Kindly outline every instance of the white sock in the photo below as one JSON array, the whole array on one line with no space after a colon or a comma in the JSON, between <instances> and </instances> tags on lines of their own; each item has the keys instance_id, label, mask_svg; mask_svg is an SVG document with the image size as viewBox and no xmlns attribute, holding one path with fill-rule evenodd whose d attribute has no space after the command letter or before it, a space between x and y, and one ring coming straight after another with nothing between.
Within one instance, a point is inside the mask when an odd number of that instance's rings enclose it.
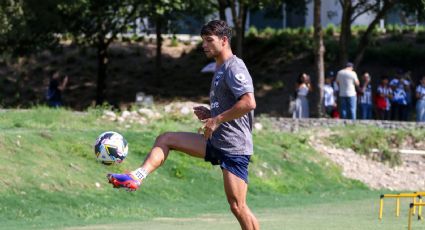
<instances>
[{"instance_id":1,"label":"white sock","mask_svg":"<svg viewBox=\"0 0 425 230\"><path fill-rule=\"evenodd\" d=\"M141 167L131 172L131 176L132 175L140 181L141 181L149 175L147 174L149 174L147 170Z\"/></svg>"}]
</instances>

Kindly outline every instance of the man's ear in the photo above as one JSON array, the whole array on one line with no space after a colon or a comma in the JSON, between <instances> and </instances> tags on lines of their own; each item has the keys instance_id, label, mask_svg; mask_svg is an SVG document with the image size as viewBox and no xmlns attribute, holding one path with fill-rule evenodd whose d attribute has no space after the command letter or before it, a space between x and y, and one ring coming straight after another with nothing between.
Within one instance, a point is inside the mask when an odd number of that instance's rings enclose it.
<instances>
[{"instance_id":1,"label":"man's ear","mask_svg":"<svg viewBox=\"0 0 425 230\"><path fill-rule=\"evenodd\" d=\"M227 43L228 44L229 41L227 36L222 36L221 40L222 38L222 44L224 47Z\"/></svg>"}]
</instances>

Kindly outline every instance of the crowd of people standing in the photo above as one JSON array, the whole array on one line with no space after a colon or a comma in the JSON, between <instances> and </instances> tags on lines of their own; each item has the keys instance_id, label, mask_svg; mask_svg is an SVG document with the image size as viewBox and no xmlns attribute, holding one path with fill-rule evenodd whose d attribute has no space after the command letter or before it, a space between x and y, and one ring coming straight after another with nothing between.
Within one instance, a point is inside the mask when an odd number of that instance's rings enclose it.
<instances>
[{"instance_id":1,"label":"crowd of people standing","mask_svg":"<svg viewBox=\"0 0 425 230\"><path fill-rule=\"evenodd\" d=\"M411 120L412 113L415 109L416 122L425 122L425 75L421 77L417 84L411 79L410 72L405 72L401 70L397 70L395 76L391 78L385 75L381 76L379 86L373 87L371 75L367 72L361 72L360 81L352 63L347 63L345 67L336 73L330 71L325 78L323 105L327 116L333 118L351 119L354 120L358 118L363 119L373 119L388 120L407 121ZM293 118L309 118L309 108L307 96L312 89L309 76L305 73L301 73L297 80L296 93L294 107L292 111Z\"/></svg>"}]
</instances>

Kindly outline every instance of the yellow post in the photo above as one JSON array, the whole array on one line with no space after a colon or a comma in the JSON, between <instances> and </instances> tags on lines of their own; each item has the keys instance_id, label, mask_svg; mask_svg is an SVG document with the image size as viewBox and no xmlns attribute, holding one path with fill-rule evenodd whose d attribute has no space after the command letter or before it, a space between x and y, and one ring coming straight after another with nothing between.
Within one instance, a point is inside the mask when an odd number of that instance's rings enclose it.
<instances>
[{"instance_id":1,"label":"yellow post","mask_svg":"<svg viewBox=\"0 0 425 230\"><path fill-rule=\"evenodd\" d=\"M400 215L400 199L398 196L396 199L396 217L399 217Z\"/></svg>"},{"instance_id":2,"label":"yellow post","mask_svg":"<svg viewBox=\"0 0 425 230\"><path fill-rule=\"evenodd\" d=\"M381 195L380 200L379 215L379 220L382 220L383 212L384 199L384 195Z\"/></svg>"},{"instance_id":3,"label":"yellow post","mask_svg":"<svg viewBox=\"0 0 425 230\"><path fill-rule=\"evenodd\" d=\"M422 214L422 206L421 204L418 208L418 220L422 220L423 219ZM422 198L419 194L418 199L419 197L419 204L423 203L422 202Z\"/></svg>"},{"instance_id":4,"label":"yellow post","mask_svg":"<svg viewBox=\"0 0 425 230\"><path fill-rule=\"evenodd\" d=\"M413 206L413 210L412 215L415 215L416 211L416 206ZM412 203L416 203L416 197L413 197Z\"/></svg>"},{"instance_id":5,"label":"yellow post","mask_svg":"<svg viewBox=\"0 0 425 230\"><path fill-rule=\"evenodd\" d=\"M413 213L414 204L412 203L411 202L409 209L408 225L408 230L411 230L411 220Z\"/></svg>"}]
</instances>

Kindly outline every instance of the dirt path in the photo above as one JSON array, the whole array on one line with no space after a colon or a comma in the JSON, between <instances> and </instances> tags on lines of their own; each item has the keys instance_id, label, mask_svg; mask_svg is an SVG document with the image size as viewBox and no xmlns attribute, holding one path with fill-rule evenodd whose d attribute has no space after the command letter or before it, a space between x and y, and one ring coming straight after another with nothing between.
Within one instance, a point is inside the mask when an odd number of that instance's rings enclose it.
<instances>
[{"instance_id":1,"label":"dirt path","mask_svg":"<svg viewBox=\"0 0 425 230\"><path fill-rule=\"evenodd\" d=\"M364 183L374 189L385 189L401 191L412 191L425 190L425 156L409 154L401 154L402 165L394 167L393 168L386 164L369 159L362 155L357 154L351 149L339 149L334 146L327 146L321 141L331 134L330 132L321 132L314 135L312 135L309 141L310 145L318 151L326 156L341 167L344 176L349 178L358 180Z\"/></svg>"}]
</instances>

